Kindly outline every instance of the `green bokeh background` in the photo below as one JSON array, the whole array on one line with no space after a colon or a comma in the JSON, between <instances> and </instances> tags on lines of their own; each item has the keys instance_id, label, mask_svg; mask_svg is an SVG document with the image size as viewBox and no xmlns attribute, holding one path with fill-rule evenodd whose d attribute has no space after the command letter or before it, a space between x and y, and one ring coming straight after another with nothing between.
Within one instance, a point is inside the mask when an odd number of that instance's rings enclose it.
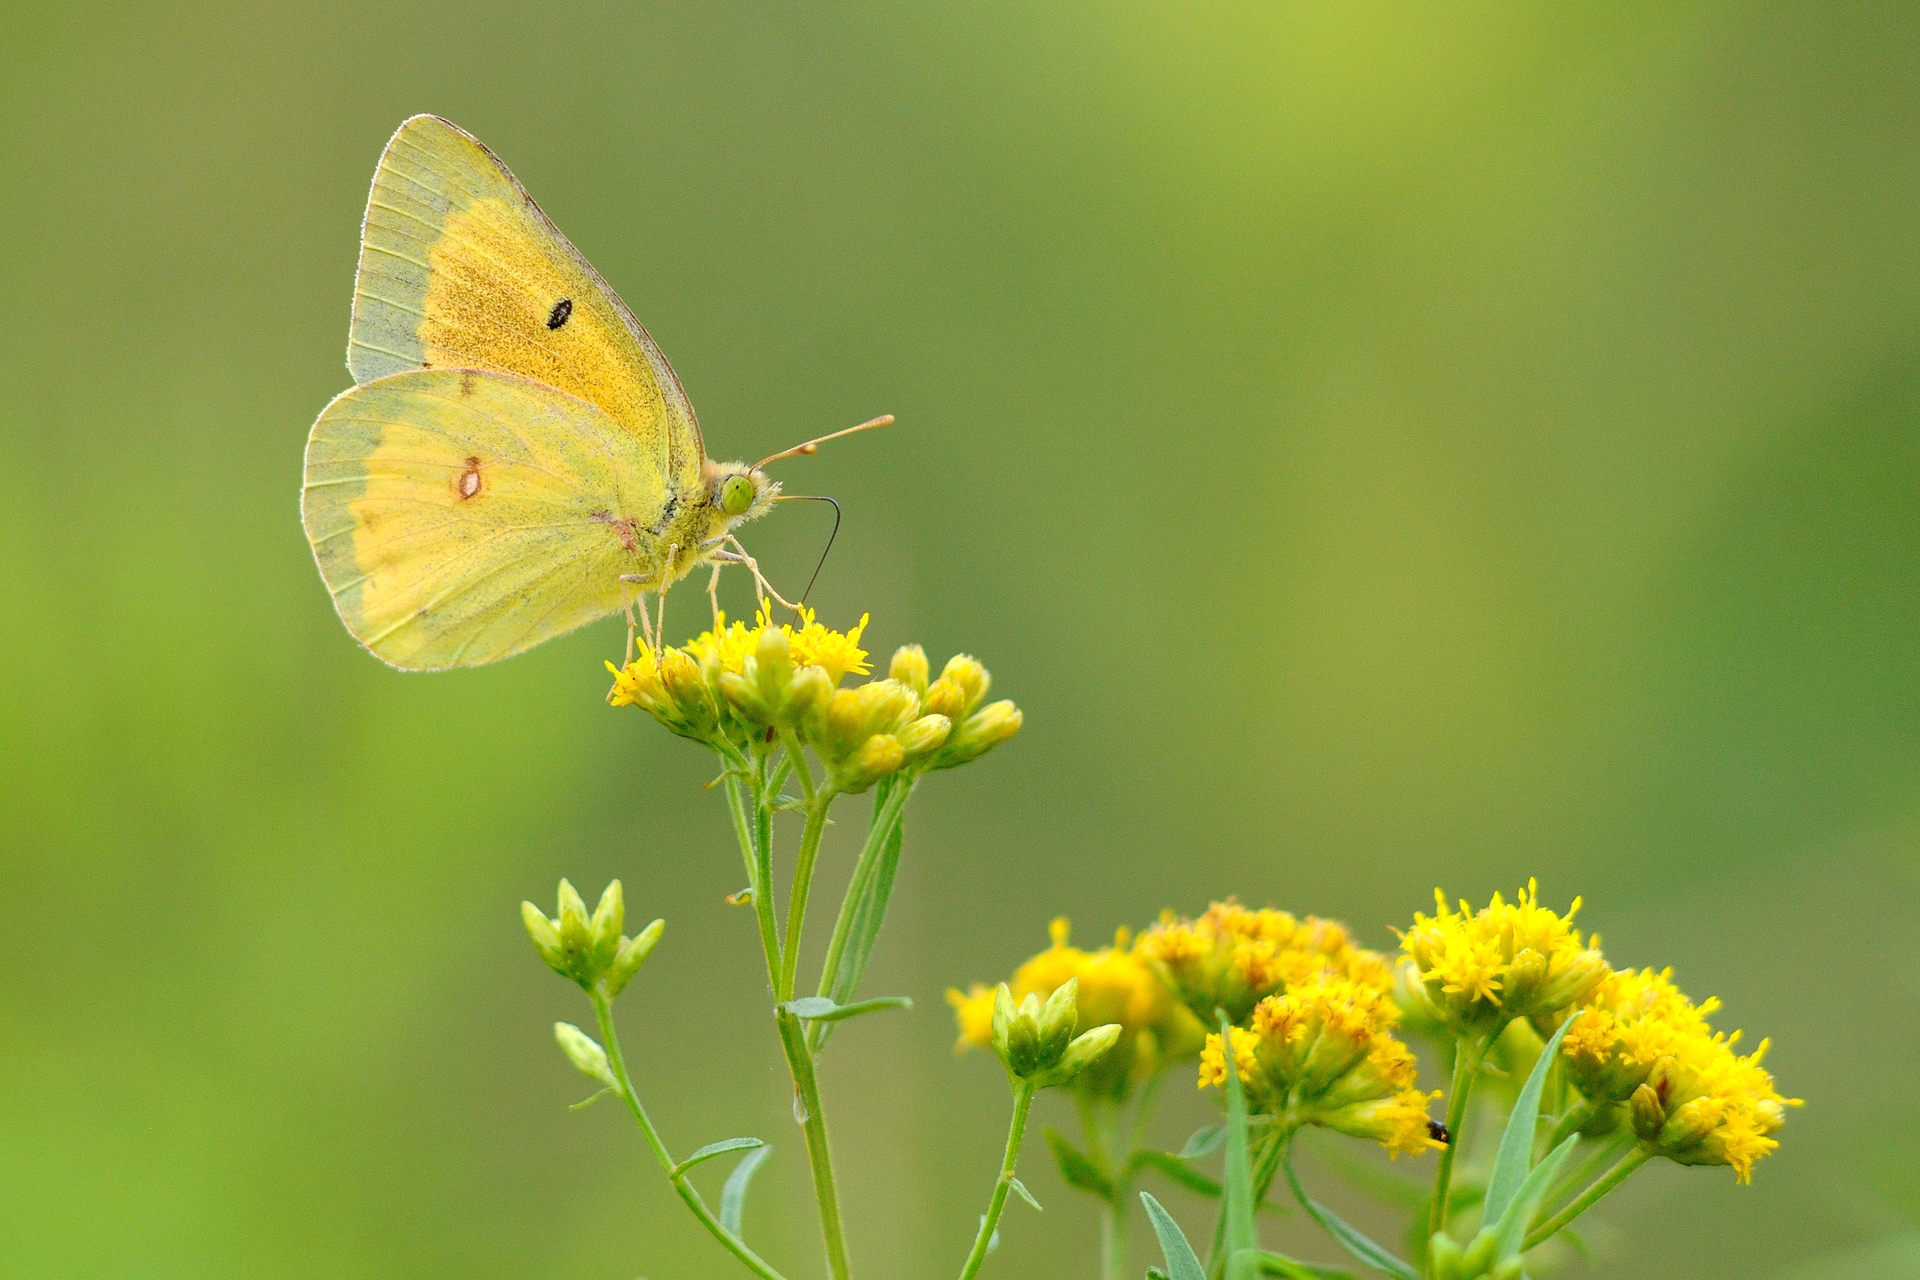
<instances>
[{"instance_id":1,"label":"green bokeh background","mask_svg":"<svg viewBox=\"0 0 1920 1280\"><path fill-rule=\"evenodd\" d=\"M1378 947L1441 885L1477 899L1535 874L1628 964L1665 964L1773 1050L1782 1088L1810 1099L1747 1189L1722 1170L1652 1169L1605 1207L1609 1274L1650 1278L1908 1275L1920 1222L1920 868L1920 12L1909 5L735 5L12 5L0 23L0 297L9 318L0 352L0 679L0 1275L28 1277L700 1277L738 1274L675 1203L617 1110L565 1111L584 1090L546 1032L587 1012L526 946L516 904L621 875L634 912L669 918L667 942L621 1011L644 1091L677 1149L744 1132L775 1142L746 1229L797 1280L820 1274L808 1192L747 915L721 902L742 876L702 753L601 700L622 630L609 622L485 671L406 678L359 652L335 620L298 525L305 429L339 389L359 219L380 145L407 114L444 113L496 149L646 322L683 376L717 457L752 457L886 410L903 425L787 465L792 486L838 495L848 519L814 597L829 622L872 611L872 647L978 652L1028 719L1011 748L925 787L869 991L910 993L920 1007L844 1030L824 1064L857 1261L874 1277L955 1272L998 1159L1006 1094L991 1061L952 1058L943 987L1004 974L1064 911L1086 939L1224 894L1343 917ZM1093 1218L1037 1156L1024 1169L1048 1212L1013 1208L989 1275L1093 1276ZM802 578L825 537L821 508L785 508L746 536L779 582ZM1157 1133L1173 1144L1208 1112L1182 1076ZM860 822L841 822L824 873L844 877ZM1271 1242L1330 1257L1295 1221L1275 1222Z\"/></svg>"}]
</instances>

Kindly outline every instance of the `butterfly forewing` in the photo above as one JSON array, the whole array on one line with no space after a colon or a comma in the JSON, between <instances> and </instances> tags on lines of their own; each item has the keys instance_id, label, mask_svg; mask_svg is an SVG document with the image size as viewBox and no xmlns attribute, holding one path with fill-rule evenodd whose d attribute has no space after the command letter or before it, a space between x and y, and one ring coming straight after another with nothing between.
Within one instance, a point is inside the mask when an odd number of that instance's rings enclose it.
<instances>
[{"instance_id":1,"label":"butterfly forewing","mask_svg":"<svg viewBox=\"0 0 1920 1280\"><path fill-rule=\"evenodd\" d=\"M648 560L652 543L647 528L667 502L666 482L632 433L594 405L519 377L465 370L431 370L392 375L351 389L333 401L315 424L308 444L303 510L307 533L340 616L352 634L385 662L411 670L476 665L504 658L612 612L621 604L620 576Z\"/></svg>"},{"instance_id":2,"label":"butterfly forewing","mask_svg":"<svg viewBox=\"0 0 1920 1280\"><path fill-rule=\"evenodd\" d=\"M628 431L651 456L659 473L677 488L698 485L704 454L693 412L669 365L632 315L491 152L469 135L438 117L418 116L402 125L390 141L377 170L364 225L347 360L357 383L421 369L464 368L510 373L552 387L597 407Z\"/></svg>"}]
</instances>

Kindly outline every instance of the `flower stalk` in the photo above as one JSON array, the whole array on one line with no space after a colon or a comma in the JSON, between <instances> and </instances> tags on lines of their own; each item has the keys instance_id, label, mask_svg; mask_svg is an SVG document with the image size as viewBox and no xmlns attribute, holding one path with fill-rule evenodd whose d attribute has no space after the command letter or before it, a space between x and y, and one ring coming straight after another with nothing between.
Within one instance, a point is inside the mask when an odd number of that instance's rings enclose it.
<instances>
[{"instance_id":1,"label":"flower stalk","mask_svg":"<svg viewBox=\"0 0 1920 1280\"><path fill-rule=\"evenodd\" d=\"M960 1273L959 1280L974 1280L986 1257L1016 1174L1017 1160L1021 1148L1033 1098L1038 1088L1032 1079L1022 1079L1015 1089L1015 1102L1000 1173L990 1197L988 1208L982 1219L972 1248Z\"/></svg>"}]
</instances>

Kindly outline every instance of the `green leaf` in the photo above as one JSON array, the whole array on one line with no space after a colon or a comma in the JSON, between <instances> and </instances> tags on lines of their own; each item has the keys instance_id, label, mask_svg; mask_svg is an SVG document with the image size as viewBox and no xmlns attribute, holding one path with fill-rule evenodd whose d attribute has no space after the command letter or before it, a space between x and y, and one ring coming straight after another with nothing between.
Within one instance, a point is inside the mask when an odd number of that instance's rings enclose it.
<instances>
[{"instance_id":1,"label":"green leaf","mask_svg":"<svg viewBox=\"0 0 1920 1280\"><path fill-rule=\"evenodd\" d=\"M723 1227L737 1238L741 1236L744 1205L749 1185L754 1174L773 1149L767 1145L760 1145L747 1153L738 1163L723 1185L718 1216Z\"/></svg>"},{"instance_id":2,"label":"green leaf","mask_svg":"<svg viewBox=\"0 0 1920 1280\"><path fill-rule=\"evenodd\" d=\"M757 1138L746 1137L725 1140L705 1145L692 1153L673 1168L673 1174L677 1175L698 1164L722 1154L734 1151L764 1147L763 1141Z\"/></svg>"},{"instance_id":3,"label":"green leaf","mask_svg":"<svg viewBox=\"0 0 1920 1280\"><path fill-rule=\"evenodd\" d=\"M616 1092L615 1088L607 1087L579 1102L569 1105L569 1110L576 1111L583 1110L607 1096Z\"/></svg>"},{"instance_id":4,"label":"green leaf","mask_svg":"<svg viewBox=\"0 0 1920 1280\"><path fill-rule=\"evenodd\" d=\"M1166 1275L1169 1280L1206 1280L1205 1273L1191 1246L1176 1222L1150 1193L1141 1192L1140 1197L1144 1205L1167 1265Z\"/></svg>"},{"instance_id":5,"label":"green leaf","mask_svg":"<svg viewBox=\"0 0 1920 1280\"><path fill-rule=\"evenodd\" d=\"M1283 1154L1282 1165L1296 1198L1309 1215L1345 1250L1368 1267L1399 1280L1421 1280L1412 1268L1366 1236L1340 1219L1337 1214L1313 1201L1306 1194L1293 1167L1290 1152Z\"/></svg>"},{"instance_id":6,"label":"green leaf","mask_svg":"<svg viewBox=\"0 0 1920 1280\"><path fill-rule=\"evenodd\" d=\"M1577 1011L1558 1028L1541 1053L1520 1093L1502 1136L1496 1158L1488 1181L1483 1221L1499 1221L1522 1182L1526 1180L1531 1163L1541 1097L1546 1077L1557 1055L1558 1049L1568 1030L1581 1014Z\"/></svg>"},{"instance_id":7,"label":"green leaf","mask_svg":"<svg viewBox=\"0 0 1920 1280\"><path fill-rule=\"evenodd\" d=\"M1262 1251L1256 1256L1260 1274L1283 1277L1287 1280L1356 1280L1352 1273L1307 1263L1278 1254Z\"/></svg>"},{"instance_id":8,"label":"green leaf","mask_svg":"<svg viewBox=\"0 0 1920 1280\"><path fill-rule=\"evenodd\" d=\"M1142 1168L1151 1168L1162 1173L1177 1184L1204 1196L1219 1197L1223 1189L1219 1182L1192 1169L1171 1153L1144 1149L1133 1152L1128 1161L1127 1170L1129 1177Z\"/></svg>"},{"instance_id":9,"label":"green leaf","mask_svg":"<svg viewBox=\"0 0 1920 1280\"><path fill-rule=\"evenodd\" d=\"M1531 1219L1565 1161L1580 1139L1577 1133L1569 1136L1531 1171L1508 1203L1495 1228L1498 1246L1497 1262L1521 1252Z\"/></svg>"},{"instance_id":10,"label":"green leaf","mask_svg":"<svg viewBox=\"0 0 1920 1280\"><path fill-rule=\"evenodd\" d=\"M814 996L798 998L784 1003L779 1007L801 1019L819 1022L836 1022L874 1012L895 1008L912 1009L912 998L903 996L874 998L850 1004L839 1004L827 997Z\"/></svg>"},{"instance_id":11,"label":"green leaf","mask_svg":"<svg viewBox=\"0 0 1920 1280\"><path fill-rule=\"evenodd\" d=\"M1011 1189L1035 1210L1044 1212L1043 1207L1018 1178L1014 1177L1009 1180Z\"/></svg>"},{"instance_id":12,"label":"green leaf","mask_svg":"<svg viewBox=\"0 0 1920 1280\"><path fill-rule=\"evenodd\" d=\"M1231 1036L1232 1025L1223 1010L1219 1015L1228 1112L1224 1182L1225 1247L1230 1265L1238 1252L1257 1248L1245 1103Z\"/></svg>"},{"instance_id":13,"label":"green leaf","mask_svg":"<svg viewBox=\"0 0 1920 1280\"><path fill-rule=\"evenodd\" d=\"M1157 1267L1149 1266L1146 1273L1149 1280L1172 1280L1166 1272Z\"/></svg>"},{"instance_id":14,"label":"green leaf","mask_svg":"<svg viewBox=\"0 0 1920 1280\"><path fill-rule=\"evenodd\" d=\"M1114 1190L1112 1183L1088 1157L1072 1144L1068 1138L1052 1127L1046 1127L1043 1132L1046 1141L1054 1156L1063 1180L1069 1185L1096 1195L1105 1200L1113 1200Z\"/></svg>"},{"instance_id":15,"label":"green leaf","mask_svg":"<svg viewBox=\"0 0 1920 1280\"><path fill-rule=\"evenodd\" d=\"M871 862L864 858L855 870L858 896L852 896L852 912L847 941L840 954L836 969L824 989L837 1004L849 1001L855 993L882 925L903 846L904 820L897 818ZM912 787L912 782L896 776L883 779L875 788L874 822L880 820L896 787ZM831 1022L819 1021L809 1028L809 1039L816 1053L823 1047L832 1031ZM904 797L894 813L903 813ZM848 894L855 895L856 886L850 885Z\"/></svg>"},{"instance_id":16,"label":"green leaf","mask_svg":"<svg viewBox=\"0 0 1920 1280\"><path fill-rule=\"evenodd\" d=\"M1182 1160L1198 1159L1219 1150L1226 1140L1226 1127L1223 1123L1198 1128L1188 1139L1178 1154L1178 1158Z\"/></svg>"}]
</instances>

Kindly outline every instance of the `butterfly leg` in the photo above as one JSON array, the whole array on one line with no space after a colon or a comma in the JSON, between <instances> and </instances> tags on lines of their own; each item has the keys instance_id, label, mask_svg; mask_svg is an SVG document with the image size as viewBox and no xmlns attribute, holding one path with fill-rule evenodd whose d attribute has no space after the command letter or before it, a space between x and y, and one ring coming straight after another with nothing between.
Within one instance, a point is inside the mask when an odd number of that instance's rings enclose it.
<instances>
[{"instance_id":1,"label":"butterfly leg","mask_svg":"<svg viewBox=\"0 0 1920 1280\"><path fill-rule=\"evenodd\" d=\"M670 544L667 550L662 569L660 582L656 590L657 604L657 618L655 629L659 647L663 648L665 644L665 603L668 589L673 581L673 568L680 548L678 544Z\"/></svg>"},{"instance_id":2,"label":"butterfly leg","mask_svg":"<svg viewBox=\"0 0 1920 1280\"><path fill-rule=\"evenodd\" d=\"M722 624L722 615L717 598L717 591L722 565L716 562L709 580L708 593L712 607L716 634Z\"/></svg>"},{"instance_id":3,"label":"butterfly leg","mask_svg":"<svg viewBox=\"0 0 1920 1280\"><path fill-rule=\"evenodd\" d=\"M634 574L622 574L618 579L621 585L621 601L627 624L627 636L625 656L625 665L630 665L634 659L634 641L636 629L633 601L626 590L629 585L644 585L652 580L650 575ZM644 591L638 593L642 601L641 622L647 625L647 641L650 648L655 648L649 620L644 605Z\"/></svg>"},{"instance_id":4,"label":"butterfly leg","mask_svg":"<svg viewBox=\"0 0 1920 1280\"><path fill-rule=\"evenodd\" d=\"M717 561L741 564L748 568L754 579L757 592L763 600L768 596L786 608L798 612L798 606L788 601L777 592L760 572L756 561L734 537L730 536L725 540L736 550L732 551L719 550L710 554Z\"/></svg>"}]
</instances>

